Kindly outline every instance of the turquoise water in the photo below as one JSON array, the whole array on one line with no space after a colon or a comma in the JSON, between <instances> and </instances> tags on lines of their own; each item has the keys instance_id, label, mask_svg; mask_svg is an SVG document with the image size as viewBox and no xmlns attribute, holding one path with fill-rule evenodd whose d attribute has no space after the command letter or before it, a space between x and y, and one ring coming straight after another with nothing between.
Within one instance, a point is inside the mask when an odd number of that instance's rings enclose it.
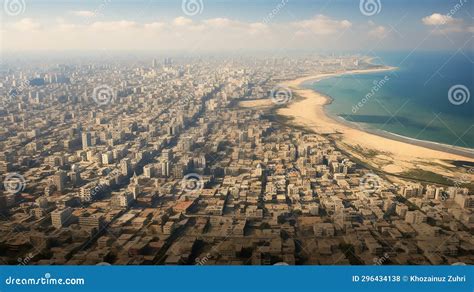
<instances>
[{"instance_id":1,"label":"turquoise water","mask_svg":"<svg viewBox=\"0 0 474 292\"><path fill-rule=\"evenodd\" d=\"M394 71L342 76L326 79L306 86L333 97L333 102L325 108L329 114L335 115L373 130L380 130L412 138L468 148L474 148L474 75L474 52L412 53L406 52L380 55L379 63L399 67ZM453 90L453 97L451 102L447 95L453 85L462 85L469 90L469 101L465 89Z\"/></svg>"}]
</instances>

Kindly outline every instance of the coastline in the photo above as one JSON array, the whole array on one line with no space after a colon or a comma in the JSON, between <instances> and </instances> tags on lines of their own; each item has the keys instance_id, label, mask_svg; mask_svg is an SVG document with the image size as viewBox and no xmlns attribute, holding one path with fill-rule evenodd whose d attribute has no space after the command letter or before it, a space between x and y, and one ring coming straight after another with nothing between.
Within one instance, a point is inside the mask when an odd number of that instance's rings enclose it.
<instances>
[{"instance_id":1,"label":"coastline","mask_svg":"<svg viewBox=\"0 0 474 292\"><path fill-rule=\"evenodd\" d=\"M362 70L342 71L333 73L310 75L285 82L284 85L292 89L295 95L300 96L301 100L290 103L285 107L277 110L277 114L291 118L297 125L306 127L320 134L333 134L337 136L336 143L343 148L361 159L367 159L361 152L377 151L376 159L380 157L379 166L388 172L398 173L410 169L416 168L420 165L415 163L436 161L445 167L449 166L442 160L463 161L474 162L474 153L467 149L429 141L419 140L387 132L370 130L349 122L340 117L335 117L328 113L324 107L332 102L332 98L311 89L303 87L304 83L310 82L316 82L326 78L350 74L360 74L395 70L395 66ZM363 150L355 152L355 148Z\"/></svg>"}]
</instances>

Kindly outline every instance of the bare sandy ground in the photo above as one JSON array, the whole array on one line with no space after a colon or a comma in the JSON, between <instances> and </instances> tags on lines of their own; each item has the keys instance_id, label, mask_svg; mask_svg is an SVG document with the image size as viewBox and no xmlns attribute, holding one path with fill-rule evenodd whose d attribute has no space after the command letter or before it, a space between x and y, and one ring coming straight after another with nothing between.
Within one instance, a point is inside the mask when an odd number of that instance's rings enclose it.
<instances>
[{"instance_id":1,"label":"bare sandy ground","mask_svg":"<svg viewBox=\"0 0 474 292\"><path fill-rule=\"evenodd\" d=\"M261 108L270 107L276 105L270 100L272 99L260 99L256 100L246 100L239 102L239 106L243 108Z\"/></svg>"},{"instance_id":2,"label":"bare sandy ground","mask_svg":"<svg viewBox=\"0 0 474 292\"><path fill-rule=\"evenodd\" d=\"M324 106L331 101L328 97L309 89L301 88L302 83L309 80L318 80L325 78L348 73L353 74L395 69L391 67L377 69L361 70L309 76L286 82L285 85L291 89L294 95L304 98L288 104L286 108L278 109L277 114L292 118L295 124L306 127L322 134L336 134L338 146L354 155L358 158L389 173L398 173L412 169L422 169L449 176L455 176L446 168L454 168L452 165L442 160L458 160L474 162L474 159L469 157L427 148L425 147L391 139L366 132L336 120L325 113ZM369 159L367 153L371 154Z\"/></svg>"}]
</instances>

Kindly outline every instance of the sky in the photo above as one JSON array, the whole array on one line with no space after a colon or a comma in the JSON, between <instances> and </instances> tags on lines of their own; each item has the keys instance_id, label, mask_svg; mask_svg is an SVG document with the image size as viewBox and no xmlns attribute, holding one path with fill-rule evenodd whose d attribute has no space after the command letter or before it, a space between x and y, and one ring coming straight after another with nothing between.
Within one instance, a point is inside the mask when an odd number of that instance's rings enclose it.
<instances>
[{"instance_id":1,"label":"sky","mask_svg":"<svg viewBox=\"0 0 474 292\"><path fill-rule=\"evenodd\" d=\"M307 51L355 51L364 53L372 51L397 50L473 50L473 0L300 0L246 0L242 1L220 0L142 0L135 1L117 0L1 0L0 45L3 52L19 51L106 50L201 51L276 51L300 50Z\"/></svg>"}]
</instances>

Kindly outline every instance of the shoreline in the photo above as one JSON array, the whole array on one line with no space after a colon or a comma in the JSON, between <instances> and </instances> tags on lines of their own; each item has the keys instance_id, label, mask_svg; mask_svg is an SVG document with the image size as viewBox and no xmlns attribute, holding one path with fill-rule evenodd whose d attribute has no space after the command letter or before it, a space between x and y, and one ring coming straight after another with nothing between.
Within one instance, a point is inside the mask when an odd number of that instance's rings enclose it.
<instances>
[{"instance_id":1,"label":"shoreline","mask_svg":"<svg viewBox=\"0 0 474 292\"><path fill-rule=\"evenodd\" d=\"M368 129L343 119L342 117L334 116L327 112L326 106L332 102L332 98L314 90L304 87L304 83L314 83L326 78L334 77L349 74L361 74L396 70L395 66L369 69L325 73L306 76L282 83L290 88L303 99L287 104L287 107L278 109L277 114L292 118L294 123L311 129L320 134L333 134L340 135L340 142L352 148L361 148L368 151L373 150L379 152L378 156L382 156L393 165L387 169L398 170L392 172L400 172L401 168L405 169L408 164L413 166L416 159L435 161L448 160L474 162L474 150L430 141L416 139L384 131ZM388 153L394 157L387 156Z\"/></svg>"},{"instance_id":2,"label":"shoreline","mask_svg":"<svg viewBox=\"0 0 474 292\"><path fill-rule=\"evenodd\" d=\"M467 148L431 141L418 139L398 134L383 130L377 129L371 129L355 123L348 121L342 117L334 115L328 112L325 108L324 110L327 116L331 118L337 122L342 123L349 127L375 135L393 140L411 144L431 149L432 150L440 151L462 156L466 156L468 158L474 158L474 149ZM328 105L332 103L332 97L327 97L331 99L324 106Z\"/></svg>"}]
</instances>

